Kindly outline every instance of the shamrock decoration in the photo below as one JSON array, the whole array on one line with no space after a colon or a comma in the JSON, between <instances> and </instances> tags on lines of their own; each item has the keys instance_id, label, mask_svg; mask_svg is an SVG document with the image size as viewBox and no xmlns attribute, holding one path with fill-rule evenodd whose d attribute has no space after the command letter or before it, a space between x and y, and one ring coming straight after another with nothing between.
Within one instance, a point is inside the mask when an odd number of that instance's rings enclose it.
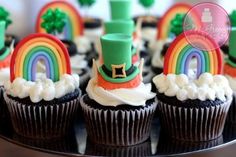
<instances>
[{"instance_id":1,"label":"shamrock decoration","mask_svg":"<svg viewBox=\"0 0 236 157\"><path fill-rule=\"evenodd\" d=\"M9 12L8 12L2 7L0 7L0 21L5 21L6 23L6 30L7 28L12 22L9 18Z\"/></svg>"},{"instance_id":2,"label":"shamrock decoration","mask_svg":"<svg viewBox=\"0 0 236 157\"><path fill-rule=\"evenodd\" d=\"M46 33L54 34L54 36L57 32L60 33L62 32L65 25L66 14L58 8L54 9L56 10L48 9L47 11L42 17L42 18L44 21L42 22L41 27L42 27L48 32Z\"/></svg>"},{"instance_id":3,"label":"shamrock decoration","mask_svg":"<svg viewBox=\"0 0 236 157\"><path fill-rule=\"evenodd\" d=\"M185 15L186 14L176 14L176 16L171 20L170 31L176 35L174 36L177 36L183 32L183 23Z\"/></svg>"},{"instance_id":4,"label":"shamrock decoration","mask_svg":"<svg viewBox=\"0 0 236 157\"><path fill-rule=\"evenodd\" d=\"M90 7L91 5L95 3L96 0L78 0L79 4L82 6L86 6Z\"/></svg>"},{"instance_id":5,"label":"shamrock decoration","mask_svg":"<svg viewBox=\"0 0 236 157\"><path fill-rule=\"evenodd\" d=\"M145 8L149 8L154 4L155 0L139 0L139 3L143 5Z\"/></svg>"},{"instance_id":6,"label":"shamrock decoration","mask_svg":"<svg viewBox=\"0 0 236 157\"><path fill-rule=\"evenodd\" d=\"M229 15L231 23L232 28L233 27L236 27L236 10L232 10L234 11Z\"/></svg>"}]
</instances>

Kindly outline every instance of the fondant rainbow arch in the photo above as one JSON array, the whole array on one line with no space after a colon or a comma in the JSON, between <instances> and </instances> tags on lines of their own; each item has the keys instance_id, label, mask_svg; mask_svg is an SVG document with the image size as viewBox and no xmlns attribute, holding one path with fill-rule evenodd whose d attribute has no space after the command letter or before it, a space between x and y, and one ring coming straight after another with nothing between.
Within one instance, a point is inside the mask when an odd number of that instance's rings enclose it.
<instances>
[{"instance_id":1,"label":"fondant rainbow arch","mask_svg":"<svg viewBox=\"0 0 236 157\"><path fill-rule=\"evenodd\" d=\"M71 74L70 62L68 53L67 49L62 42L55 37L51 35L42 33L33 34L28 36L21 41L17 46L13 52L10 64L10 80L13 81L19 77L29 81L35 81L36 74L37 70L37 62L40 60L44 61L46 69L46 73L47 77L54 81L58 81L61 75L66 74Z\"/></svg>"},{"instance_id":2,"label":"fondant rainbow arch","mask_svg":"<svg viewBox=\"0 0 236 157\"><path fill-rule=\"evenodd\" d=\"M64 32L65 39L73 40L74 38L78 36L83 35L83 28L84 30L83 24L83 20L76 9L70 4L67 2L66 1L54 0L54 1L49 3L42 8L39 13L37 17L36 26L36 32L41 33L46 33L46 31L42 28L41 27L41 23L43 22L42 15L49 9L54 9L59 8L67 14L66 24L64 30L63 34Z\"/></svg>"},{"instance_id":3,"label":"fondant rainbow arch","mask_svg":"<svg viewBox=\"0 0 236 157\"><path fill-rule=\"evenodd\" d=\"M157 38L158 40L162 40L167 39L169 35L169 31L171 20L175 17L177 13L183 14L187 14L187 13L192 7L191 5L184 3L177 3L167 10L158 23L157 28L158 29ZM191 14L191 17L195 19L194 21L197 26L199 27L201 24L200 18L199 18L197 14Z\"/></svg>"},{"instance_id":4,"label":"fondant rainbow arch","mask_svg":"<svg viewBox=\"0 0 236 157\"><path fill-rule=\"evenodd\" d=\"M196 57L197 61L197 76L205 72L208 72L214 75L217 74L221 74L222 70L222 56L220 50L217 45L215 41L205 33L201 32L201 33L191 30L183 33L176 38L170 46L165 56L164 63L164 71L163 69L164 74L182 74L180 73L188 74L188 69L190 61L193 57ZM187 40L185 35L188 35L189 38L191 38L191 43L199 45L203 50L196 48L189 44ZM215 48L217 49L212 49Z\"/></svg>"}]
</instances>

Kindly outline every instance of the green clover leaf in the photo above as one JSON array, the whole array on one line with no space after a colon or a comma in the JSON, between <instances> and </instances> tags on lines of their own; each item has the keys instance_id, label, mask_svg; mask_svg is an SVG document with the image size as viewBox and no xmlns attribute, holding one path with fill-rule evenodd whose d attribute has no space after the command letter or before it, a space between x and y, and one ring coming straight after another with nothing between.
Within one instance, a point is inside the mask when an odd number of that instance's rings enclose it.
<instances>
[{"instance_id":1,"label":"green clover leaf","mask_svg":"<svg viewBox=\"0 0 236 157\"><path fill-rule=\"evenodd\" d=\"M171 21L170 27L170 31L176 35L174 36L177 36L183 32L183 24L184 18L186 14L176 14L176 15Z\"/></svg>"},{"instance_id":2,"label":"green clover leaf","mask_svg":"<svg viewBox=\"0 0 236 157\"><path fill-rule=\"evenodd\" d=\"M6 23L6 30L8 27L12 22L10 18L9 17L10 13L9 15L9 11L8 13L4 8L0 6L0 21L5 21Z\"/></svg>"},{"instance_id":3,"label":"green clover leaf","mask_svg":"<svg viewBox=\"0 0 236 157\"><path fill-rule=\"evenodd\" d=\"M45 29L47 33L54 34L56 34L56 32L61 33L63 30L66 23L65 22L66 18L66 14L58 8L54 9L56 10L48 9L46 12L42 17L43 21L41 25L41 27Z\"/></svg>"}]
</instances>

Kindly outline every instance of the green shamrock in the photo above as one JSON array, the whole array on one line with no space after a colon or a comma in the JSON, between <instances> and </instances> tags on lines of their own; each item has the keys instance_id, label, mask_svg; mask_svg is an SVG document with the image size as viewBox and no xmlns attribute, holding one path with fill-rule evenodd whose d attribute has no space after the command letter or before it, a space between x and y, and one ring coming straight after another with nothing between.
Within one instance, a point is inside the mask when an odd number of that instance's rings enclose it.
<instances>
[{"instance_id":1,"label":"green shamrock","mask_svg":"<svg viewBox=\"0 0 236 157\"><path fill-rule=\"evenodd\" d=\"M8 26L12 23L11 19L9 19L9 14L10 16L9 12L7 12L4 8L0 6L0 21L5 21L6 23L6 30Z\"/></svg>"},{"instance_id":2,"label":"green shamrock","mask_svg":"<svg viewBox=\"0 0 236 157\"><path fill-rule=\"evenodd\" d=\"M171 21L170 27L170 31L176 35L174 36L177 36L183 32L183 24L184 18L186 14L176 14L176 15Z\"/></svg>"},{"instance_id":3,"label":"green shamrock","mask_svg":"<svg viewBox=\"0 0 236 157\"><path fill-rule=\"evenodd\" d=\"M41 27L45 29L47 33L54 34L54 36L57 32L60 33L63 31L65 24L66 17L66 13L65 13L58 8L54 9L56 10L48 9L47 11L42 17L43 21L41 25Z\"/></svg>"},{"instance_id":4,"label":"green shamrock","mask_svg":"<svg viewBox=\"0 0 236 157\"><path fill-rule=\"evenodd\" d=\"M231 22L231 26L234 27L236 26L236 10L233 10L233 11L229 16Z\"/></svg>"},{"instance_id":5,"label":"green shamrock","mask_svg":"<svg viewBox=\"0 0 236 157\"><path fill-rule=\"evenodd\" d=\"M85 6L89 7L97 1L95 0L78 0L78 2L81 6Z\"/></svg>"},{"instance_id":6,"label":"green shamrock","mask_svg":"<svg viewBox=\"0 0 236 157\"><path fill-rule=\"evenodd\" d=\"M155 2L155 0L139 0L140 5L141 4L146 8L150 8Z\"/></svg>"}]
</instances>

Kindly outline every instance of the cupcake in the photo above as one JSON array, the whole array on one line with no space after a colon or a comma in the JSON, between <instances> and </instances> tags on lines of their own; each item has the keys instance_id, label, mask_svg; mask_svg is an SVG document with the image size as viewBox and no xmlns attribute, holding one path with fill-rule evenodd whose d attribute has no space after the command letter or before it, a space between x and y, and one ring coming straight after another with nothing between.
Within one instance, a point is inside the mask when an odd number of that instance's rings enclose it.
<instances>
[{"instance_id":1,"label":"cupcake","mask_svg":"<svg viewBox=\"0 0 236 157\"><path fill-rule=\"evenodd\" d=\"M163 67L164 57L166 53L168 48L169 48L170 44L173 39L169 38L165 40L158 40L156 44L155 50L151 63L151 68L154 74L159 74L163 72ZM186 14L181 14L177 13L174 18L170 21L170 32L172 35L173 36L177 36L183 32L183 27L182 27L185 15Z\"/></svg>"},{"instance_id":2,"label":"cupcake","mask_svg":"<svg viewBox=\"0 0 236 157\"><path fill-rule=\"evenodd\" d=\"M141 143L147 140L149 136L152 119L156 108L155 98L155 94L151 92L151 84L146 85L141 82L142 62L139 68L133 65L131 59L131 47L132 37L124 34L107 34L101 37L103 64L98 68L94 61L93 69L94 75L89 82L86 90L87 94L82 96L80 100L81 105L84 115L89 140L97 144L101 144L113 146L128 146Z\"/></svg>"},{"instance_id":3,"label":"cupcake","mask_svg":"<svg viewBox=\"0 0 236 157\"><path fill-rule=\"evenodd\" d=\"M86 10L84 16L83 15L84 27L84 36L87 37L91 44L93 50L94 49L95 51L96 45L97 44L98 44L99 37L103 34L103 23L102 19L96 18L97 17L92 17L86 14L96 2L95 0L93 1L88 1L78 0L79 5Z\"/></svg>"},{"instance_id":4,"label":"cupcake","mask_svg":"<svg viewBox=\"0 0 236 157\"><path fill-rule=\"evenodd\" d=\"M141 29L141 35L142 41L140 53L141 58L151 57L151 55L149 51L149 47L152 42L155 41L157 33L157 24L158 18L150 14L150 10L153 6L155 2L156 1L153 1L139 0L139 4L146 10L146 15L144 16L138 16L134 18L134 19L137 25L140 21Z\"/></svg>"},{"instance_id":5,"label":"cupcake","mask_svg":"<svg viewBox=\"0 0 236 157\"><path fill-rule=\"evenodd\" d=\"M9 48L4 45L5 27L5 21L0 21L0 114L4 116L5 115L6 115L7 110L3 96L4 91L4 87L3 86L5 82L9 80L10 73L9 66L10 68L11 51Z\"/></svg>"},{"instance_id":6,"label":"cupcake","mask_svg":"<svg viewBox=\"0 0 236 157\"><path fill-rule=\"evenodd\" d=\"M70 62L68 52L66 48L62 42L53 36L46 34L32 34L23 39L17 46L12 55L10 70L10 80L4 84L6 91L3 95L8 107L15 132L20 135L25 137L37 139L49 139L62 137L67 134L71 126L78 107L79 99L81 93L79 87L79 76L71 74ZM46 70L44 73L38 73L36 68L39 60L45 64Z\"/></svg>"},{"instance_id":7,"label":"cupcake","mask_svg":"<svg viewBox=\"0 0 236 157\"><path fill-rule=\"evenodd\" d=\"M206 141L215 139L221 135L224 127L225 121L232 99L232 91L226 78L221 74L222 68L222 57L219 49L211 50L209 49L216 45L215 41L209 37L206 33L194 31L188 31L178 36L170 46L165 57L164 64L164 72L153 78L153 81L156 87L158 103L158 110L160 113L161 127L165 130L169 137L180 140L191 141ZM193 58L197 58L198 62L195 78L191 78L188 74L188 70L190 63ZM185 37L185 33L190 36L194 45L203 46L204 50L198 49L191 46ZM213 53L213 56L209 55ZM205 62L205 64L199 64Z\"/></svg>"},{"instance_id":8,"label":"cupcake","mask_svg":"<svg viewBox=\"0 0 236 157\"><path fill-rule=\"evenodd\" d=\"M225 61L224 70L224 74L228 80L231 88L232 88L233 92L233 99L229 112L227 119L227 122L235 124L236 122L236 58L235 51L236 47L234 42L236 41L236 17L234 21L232 18L235 16L232 16L234 14L231 14L231 23L232 26L230 35L229 40L229 50L228 57L226 57ZM236 15L236 12L235 13Z\"/></svg>"},{"instance_id":9,"label":"cupcake","mask_svg":"<svg viewBox=\"0 0 236 157\"><path fill-rule=\"evenodd\" d=\"M10 14L5 8L0 6L0 21L5 21L5 28L7 29L10 24L12 24L12 20L9 18ZM2 41L5 41L5 46L10 47L11 47L11 45L15 47L18 42L19 42L19 38L17 36L10 34L5 34L7 35L3 34L5 35L5 40Z\"/></svg>"}]
</instances>

